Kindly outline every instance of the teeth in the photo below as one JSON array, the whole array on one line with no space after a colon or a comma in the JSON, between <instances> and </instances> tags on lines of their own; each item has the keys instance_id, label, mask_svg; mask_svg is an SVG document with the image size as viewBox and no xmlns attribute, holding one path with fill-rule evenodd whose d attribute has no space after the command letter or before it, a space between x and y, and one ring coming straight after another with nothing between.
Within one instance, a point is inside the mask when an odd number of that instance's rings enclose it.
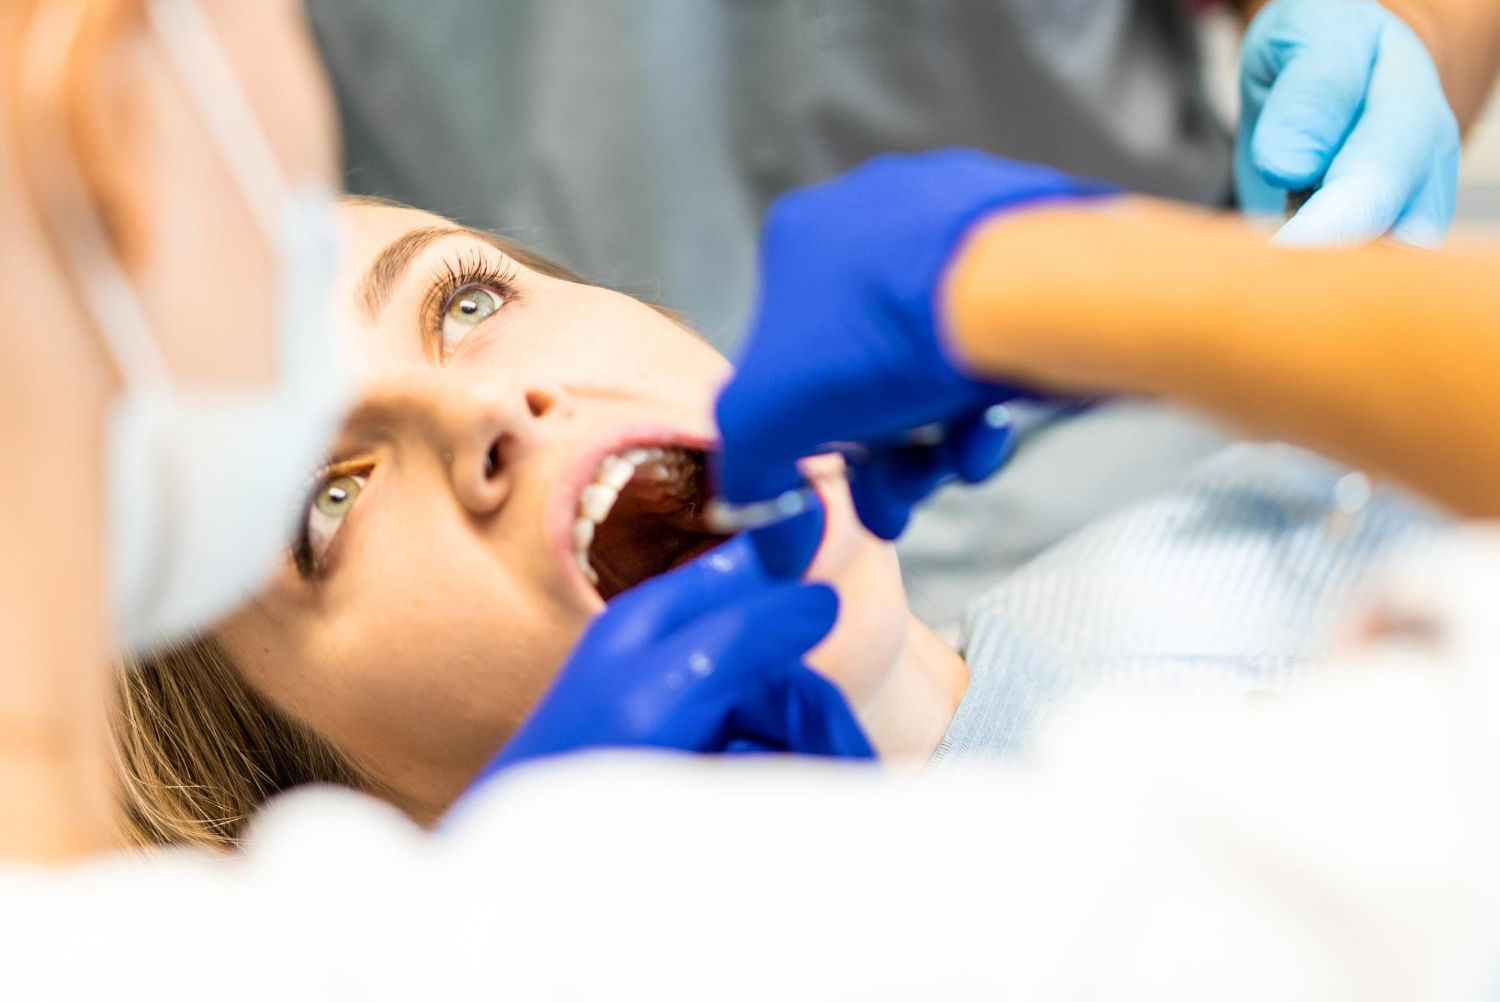
<instances>
[{"instance_id":1,"label":"teeth","mask_svg":"<svg viewBox=\"0 0 1500 1002\"><path fill-rule=\"evenodd\" d=\"M697 464L686 451L678 448L636 447L617 455L608 456L601 462L593 481L580 494L577 518L572 528L572 539L575 558L584 577L596 586L599 582L598 574L589 562L588 551L593 542L598 525L606 519L624 487L637 476L684 495L696 480Z\"/></svg>"},{"instance_id":2,"label":"teeth","mask_svg":"<svg viewBox=\"0 0 1500 1002\"><path fill-rule=\"evenodd\" d=\"M596 482L617 492L625 486L635 474L636 466L623 458L615 456L610 456L605 459L596 478Z\"/></svg>"},{"instance_id":3,"label":"teeth","mask_svg":"<svg viewBox=\"0 0 1500 1002\"><path fill-rule=\"evenodd\" d=\"M596 527L596 523L586 518L580 518L573 524L572 537L575 553L585 554L592 542Z\"/></svg>"},{"instance_id":4,"label":"teeth","mask_svg":"<svg viewBox=\"0 0 1500 1002\"><path fill-rule=\"evenodd\" d=\"M604 485L596 483L585 487L580 496L579 509L582 516L596 523L603 522L618 497L618 491Z\"/></svg>"},{"instance_id":5,"label":"teeth","mask_svg":"<svg viewBox=\"0 0 1500 1002\"><path fill-rule=\"evenodd\" d=\"M589 563L587 558L586 553L576 553L575 556L579 567L585 578L592 584L597 586L599 582L597 573Z\"/></svg>"}]
</instances>

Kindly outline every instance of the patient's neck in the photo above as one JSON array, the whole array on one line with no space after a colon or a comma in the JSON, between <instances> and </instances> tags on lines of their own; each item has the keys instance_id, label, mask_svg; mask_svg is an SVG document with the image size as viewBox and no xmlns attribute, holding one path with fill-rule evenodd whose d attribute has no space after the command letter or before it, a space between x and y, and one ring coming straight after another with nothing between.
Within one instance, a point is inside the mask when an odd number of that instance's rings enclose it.
<instances>
[{"instance_id":1,"label":"patient's neck","mask_svg":"<svg viewBox=\"0 0 1500 1002\"><path fill-rule=\"evenodd\" d=\"M969 673L965 661L913 616L909 616L906 638L896 664L881 686L859 709L859 718L881 758L923 763L933 754L952 721L969 681Z\"/></svg>"}]
</instances>

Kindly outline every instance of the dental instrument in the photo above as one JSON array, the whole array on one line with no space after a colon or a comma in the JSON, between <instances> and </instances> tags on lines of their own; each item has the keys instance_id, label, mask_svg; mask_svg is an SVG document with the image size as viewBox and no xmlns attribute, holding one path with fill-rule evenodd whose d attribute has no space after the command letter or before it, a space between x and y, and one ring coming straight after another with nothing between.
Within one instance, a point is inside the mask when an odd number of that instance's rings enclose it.
<instances>
[{"instance_id":1,"label":"dental instrument","mask_svg":"<svg viewBox=\"0 0 1500 1002\"><path fill-rule=\"evenodd\" d=\"M809 483L769 499L741 504L732 503L721 497L714 497L705 505L705 520L712 531L727 535L757 531L796 517L817 507L819 503L816 488ZM1010 428L1013 439L1019 440L1060 419L1079 413L1089 405L1069 404L1046 404L1015 401L988 407L983 414L984 423L994 429ZM948 428L941 423L931 423L911 430L902 435L898 447L932 447L942 444L948 437ZM836 442L827 444L825 452L842 454L846 461L842 471L846 480L857 476L859 464L871 456L871 448L859 442Z\"/></svg>"}]
</instances>

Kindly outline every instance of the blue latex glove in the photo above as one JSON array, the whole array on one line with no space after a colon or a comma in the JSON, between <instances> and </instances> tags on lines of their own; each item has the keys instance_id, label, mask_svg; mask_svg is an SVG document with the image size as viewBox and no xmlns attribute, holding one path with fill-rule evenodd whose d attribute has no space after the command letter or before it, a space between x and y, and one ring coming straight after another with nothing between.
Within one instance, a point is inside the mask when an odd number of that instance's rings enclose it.
<instances>
[{"instance_id":1,"label":"blue latex glove","mask_svg":"<svg viewBox=\"0 0 1500 1002\"><path fill-rule=\"evenodd\" d=\"M1237 183L1242 206L1249 212L1283 214L1287 193L1320 188L1280 232L1278 242L1299 245L1363 242L1388 234L1417 246L1438 247L1454 216L1461 136L1430 55L1421 41L1399 18L1369 0L1275 0L1252 21L1244 45L1241 85L1243 107L1237 154Z\"/></svg>"},{"instance_id":2,"label":"blue latex glove","mask_svg":"<svg viewBox=\"0 0 1500 1002\"><path fill-rule=\"evenodd\" d=\"M851 490L860 519L877 536L892 540L904 529L913 506L950 476L974 483L990 475L1009 453L1008 429L990 427L983 417L989 407L1015 396L1014 391L960 372L948 354L938 300L946 270L959 245L976 224L998 213L1046 201L1065 201L1103 194L1108 189L1049 170L967 150L948 150L925 154L882 156L832 181L788 194L772 205L763 236L760 301L736 374L719 397L717 414L723 445L719 472L722 495L735 504L768 499L802 483L796 460L823 451L826 443L855 441L870 447L869 457L851 469ZM762 557L772 572L785 575L806 564L821 538L822 512L815 511L753 534ZM939 423L948 429L942 444L916 447L903 443L904 432Z\"/></svg>"},{"instance_id":3,"label":"blue latex glove","mask_svg":"<svg viewBox=\"0 0 1500 1002\"><path fill-rule=\"evenodd\" d=\"M745 538L737 538L697 560L618 596L587 630L538 706L479 779L522 761L590 748L651 747L697 752L760 750L856 758L872 758L874 753L837 688L801 663L801 657L833 627L839 602L827 586L780 581L768 575Z\"/></svg>"}]
</instances>

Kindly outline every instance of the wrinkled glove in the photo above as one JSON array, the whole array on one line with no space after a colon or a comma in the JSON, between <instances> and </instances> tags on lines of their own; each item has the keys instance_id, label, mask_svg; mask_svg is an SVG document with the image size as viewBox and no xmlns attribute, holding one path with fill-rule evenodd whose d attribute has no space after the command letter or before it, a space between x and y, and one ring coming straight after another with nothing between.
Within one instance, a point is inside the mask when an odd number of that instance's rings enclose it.
<instances>
[{"instance_id":1,"label":"wrinkled glove","mask_svg":"<svg viewBox=\"0 0 1500 1002\"><path fill-rule=\"evenodd\" d=\"M1248 212L1282 214L1288 193L1319 189L1278 234L1278 242L1299 245L1363 242L1388 234L1417 246L1438 247L1454 217L1461 136L1432 59L1420 39L1396 16L1370 0L1275 0L1260 13L1249 28L1244 45L1241 78L1242 105L1236 171L1240 203Z\"/></svg>"},{"instance_id":2,"label":"wrinkled glove","mask_svg":"<svg viewBox=\"0 0 1500 1002\"><path fill-rule=\"evenodd\" d=\"M479 780L522 761L590 748L651 747L696 752L760 750L856 758L873 758L873 751L838 689L802 663L802 656L828 633L836 619L838 600L829 587L774 580L763 568L746 538L736 538L699 559L617 597L588 629L542 700L501 753L480 773Z\"/></svg>"},{"instance_id":3,"label":"wrinkled glove","mask_svg":"<svg viewBox=\"0 0 1500 1002\"><path fill-rule=\"evenodd\" d=\"M967 150L948 150L925 154L882 156L832 181L784 195L771 208L763 236L760 302L735 375L720 395L717 412L723 447L719 472L722 494L734 504L767 500L803 483L795 463L835 442L856 442L866 448L851 468L851 491L860 519L877 536L892 540L904 529L913 506L950 476L974 483L992 474L1008 453L1009 430L984 418L991 407L1016 393L962 371L951 355L939 307L942 283L955 252L973 227L994 215L1043 202L1063 202L1104 194L1108 189L1050 170ZM817 510L751 534L768 568L779 575L806 564L821 538L822 511ZM908 432L939 424L945 431L938 444L910 444Z\"/></svg>"}]
</instances>

